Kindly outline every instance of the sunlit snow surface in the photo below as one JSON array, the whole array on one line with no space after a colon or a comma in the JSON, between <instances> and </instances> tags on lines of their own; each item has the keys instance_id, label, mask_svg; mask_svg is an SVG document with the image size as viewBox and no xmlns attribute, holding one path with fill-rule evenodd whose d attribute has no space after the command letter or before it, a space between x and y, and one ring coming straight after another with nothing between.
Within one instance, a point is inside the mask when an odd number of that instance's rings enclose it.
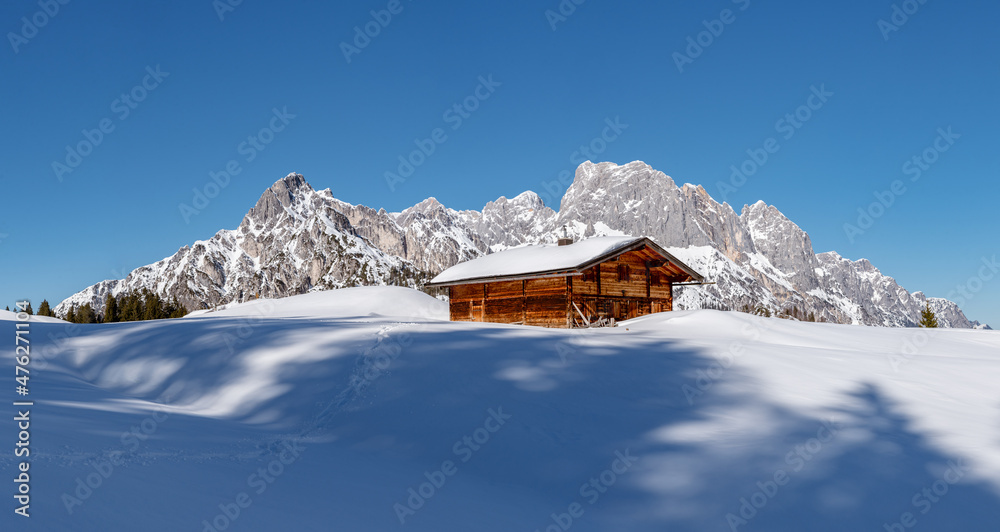
<instances>
[{"instance_id":1,"label":"sunlit snow surface","mask_svg":"<svg viewBox=\"0 0 1000 532\"><path fill-rule=\"evenodd\" d=\"M1000 333L992 331L891 329L795 322L708 310L665 313L626 322L617 328L574 331L446 321L447 305L413 290L384 287L349 289L246 304L179 320L86 326L39 320L31 324L31 519L15 516L10 496L0 530L147 531L211 530L203 522L226 524L226 530L470 531L535 531L567 522L570 505L579 504L570 531L728 531L784 531L885 530L909 511L917 530L997 530L1000 512ZM13 408L7 400L1 413L8 451L0 455L9 493L15 489ZM444 482L415 510L408 500L430 477ZM14 321L2 314L0 333L13 340ZM246 494L235 520L225 516L241 493ZM636 458L625 468L616 453ZM438 476L446 460L454 474Z\"/></svg>"}]
</instances>

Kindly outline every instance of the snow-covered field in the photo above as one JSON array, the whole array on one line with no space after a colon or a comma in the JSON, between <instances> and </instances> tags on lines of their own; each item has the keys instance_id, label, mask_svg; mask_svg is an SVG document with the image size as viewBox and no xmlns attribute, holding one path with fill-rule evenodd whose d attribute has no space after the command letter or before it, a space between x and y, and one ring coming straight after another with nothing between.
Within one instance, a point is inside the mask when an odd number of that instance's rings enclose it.
<instances>
[{"instance_id":1,"label":"snow-covered field","mask_svg":"<svg viewBox=\"0 0 1000 532\"><path fill-rule=\"evenodd\" d=\"M1000 525L1000 333L992 331L891 329L795 322L708 310L665 313L626 322L617 328L576 331L448 322L446 304L414 291L386 287L349 289L246 304L179 320L82 326L40 319L31 323L31 518L16 516L10 497L0 530L77 531L347 530L506 531L825 531L996 531ZM14 446L14 409L8 399L1 408L3 446ZM8 494L14 491L14 452L0 453ZM13 316L3 314L0 333L13 344Z\"/></svg>"}]
</instances>

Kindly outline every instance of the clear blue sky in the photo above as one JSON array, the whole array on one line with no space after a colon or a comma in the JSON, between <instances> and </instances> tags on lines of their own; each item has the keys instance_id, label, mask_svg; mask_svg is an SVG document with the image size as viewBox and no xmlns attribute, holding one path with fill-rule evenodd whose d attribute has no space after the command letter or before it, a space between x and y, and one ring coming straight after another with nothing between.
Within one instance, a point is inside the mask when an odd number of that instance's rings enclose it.
<instances>
[{"instance_id":1,"label":"clear blue sky","mask_svg":"<svg viewBox=\"0 0 1000 532\"><path fill-rule=\"evenodd\" d=\"M908 289L942 297L977 276L982 259L998 253L1000 78L997 3L928 1L893 31L877 22L892 23L893 2L717 1L684 3L586 1L553 27L545 10L559 11L559 2L400 2L401 9L348 63L342 48L389 0L347 2L245 1L220 19L211 1L70 2L49 18L36 1L16 0L0 5L0 24L6 36L0 48L2 132L0 174L7 213L0 221L0 299L7 303L23 297L55 302L86 286L170 255L183 245L237 225L264 189L292 170L344 200L397 211L432 195L452 208L480 208L488 201L542 186L574 168L573 151L601 134L606 119L618 117L628 128L593 159L623 163L640 159L680 181L702 184L720 201L731 170L772 137L780 149L725 200L737 207L764 199L809 232L817 251L835 250L852 259L865 257ZM410 178L390 192L383 174L439 126L448 136ZM178 209L233 159L242 170L204 210L185 221ZM1000 276L984 283L965 305L968 316L1000 326ZM897 179L907 187L863 234L848 236L843 228ZM114 127L76 168L57 179L52 162L66 163L66 146L86 141L82 131L101 127ZM475 93L480 75L501 83L455 130L443 112ZM270 125L275 107L295 115L250 162L247 137ZM906 162L934 144L940 127L960 135L916 177ZM677 58L706 26L723 31L679 72ZM816 107L789 139L781 118L809 102ZM812 87L823 88L833 96L809 100ZM21 17L46 22L34 32ZM120 96L131 92L143 102L122 102ZM167 77L145 77L158 66ZM710 23L729 10L728 23Z\"/></svg>"}]
</instances>

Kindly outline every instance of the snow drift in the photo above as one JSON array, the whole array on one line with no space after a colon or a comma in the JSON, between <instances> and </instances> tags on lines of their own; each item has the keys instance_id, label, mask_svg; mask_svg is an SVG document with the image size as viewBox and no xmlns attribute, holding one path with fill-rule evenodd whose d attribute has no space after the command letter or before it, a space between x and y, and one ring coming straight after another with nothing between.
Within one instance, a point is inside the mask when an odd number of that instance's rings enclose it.
<instances>
[{"instance_id":1,"label":"snow drift","mask_svg":"<svg viewBox=\"0 0 1000 532\"><path fill-rule=\"evenodd\" d=\"M913 518L919 530L995 530L1000 514L1000 427L997 422L1000 334L991 331L892 329L796 322L707 310L656 314L607 329L569 330L440 321L442 303L417 292L374 288L326 292L272 302L261 301L187 319L96 325L37 322L32 323L32 518L5 515L2 529L58 531L421 530L727 531L882 530ZM0 456L7 478L14 477L12 455ZM2 335L13 336L13 322L2 321ZM9 421L15 413L7 401L0 414Z\"/></svg>"}]
</instances>

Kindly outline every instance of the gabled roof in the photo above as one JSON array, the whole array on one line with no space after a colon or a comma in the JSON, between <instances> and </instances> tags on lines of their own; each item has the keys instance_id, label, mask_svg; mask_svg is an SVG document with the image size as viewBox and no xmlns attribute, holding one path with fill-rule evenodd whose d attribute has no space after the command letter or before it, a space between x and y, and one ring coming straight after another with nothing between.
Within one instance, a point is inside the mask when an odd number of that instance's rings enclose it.
<instances>
[{"instance_id":1,"label":"gabled roof","mask_svg":"<svg viewBox=\"0 0 1000 532\"><path fill-rule=\"evenodd\" d=\"M592 238L564 246L551 245L538 245L515 248L491 254L458 264L442 272L431 281L427 286L441 286L503 280L510 280L558 274L574 274L579 273L597 264L614 258L626 252L648 247L678 269L688 275L692 281L702 281L703 277L647 237L623 237L607 236Z\"/></svg>"}]
</instances>

